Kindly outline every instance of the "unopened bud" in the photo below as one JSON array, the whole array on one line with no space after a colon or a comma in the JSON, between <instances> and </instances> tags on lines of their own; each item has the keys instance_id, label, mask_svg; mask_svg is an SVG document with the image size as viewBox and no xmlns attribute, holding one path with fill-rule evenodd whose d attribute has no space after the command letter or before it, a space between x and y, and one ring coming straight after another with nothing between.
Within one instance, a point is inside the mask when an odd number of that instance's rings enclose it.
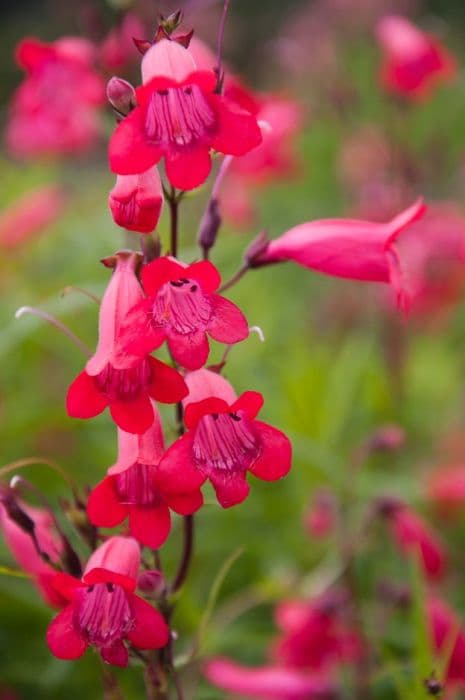
<instances>
[{"instance_id":1,"label":"unopened bud","mask_svg":"<svg viewBox=\"0 0 465 700\"><path fill-rule=\"evenodd\" d=\"M128 115L136 105L137 101L134 87L127 81L115 76L108 80L106 92L108 100L118 115L124 117Z\"/></svg>"},{"instance_id":2,"label":"unopened bud","mask_svg":"<svg viewBox=\"0 0 465 700\"><path fill-rule=\"evenodd\" d=\"M139 575L138 582L138 588L147 595L157 596L164 592L166 586L165 579L159 570L148 570L143 572Z\"/></svg>"},{"instance_id":3,"label":"unopened bud","mask_svg":"<svg viewBox=\"0 0 465 700\"><path fill-rule=\"evenodd\" d=\"M202 217L198 232L197 241L202 250L207 251L215 244L216 238L221 225L222 221L219 209L219 204L218 199L214 198L209 201L209 202L206 210Z\"/></svg>"},{"instance_id":4,"label":"unopened bud","mask_svg":"<svg viewBox=\"0 0 465 700\"><path fill-rule=\"evenodd\" d=\"M244 261L247 266L251 268L258 267L266 263L260 261L260 257L264 254L269 244L269 239L266 231L261 231L249 245L244 254Z\"/></svg>"}]
</instances>

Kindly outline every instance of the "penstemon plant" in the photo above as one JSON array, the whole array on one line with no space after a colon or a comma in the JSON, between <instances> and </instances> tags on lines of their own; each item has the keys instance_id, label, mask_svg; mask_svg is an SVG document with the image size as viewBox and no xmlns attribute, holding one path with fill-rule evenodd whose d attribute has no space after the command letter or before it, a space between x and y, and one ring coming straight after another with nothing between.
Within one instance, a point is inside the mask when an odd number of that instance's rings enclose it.
<instances>
[{"instance_id":1,"label":"penstemon plant","mask_svg":"<svg viewBox=\"0 0 465 700\"><path fill-rule=\"evenodd\" d=\"M5 539L19 565L29 574L46 604L58 611L46 630L49 652L62 661L79 659L91 646L103 660L104 698L117 700L124 697L110 666L140 668L148 700L189 699L183 670L200 657L199 644L207 618L203 618L194 642L180 653L173 618L196 555L195 518L201 519L205 486L210 483L220 508L232 508L246 501L255 478L268 482L281 481L292 467L292 445L285 433L258 417L265 400L254 384L238 395L224 373L234 358L233 347L262 329L248 326L247 314L223 294L263 267L289 262L333 277L389 285L399 312L409 314L413 295L400 244L403 234L422 223L426 207L421 197L402 210L390 211L383 222L358 219L324 219L299 223L272 240L262 231L248 245L234 275L225 281L209 258L220 234L228 189L237 191L248 209L247 182L267 180L267 169L286 173L290 160L281 150L301 118L298 107L281 98L255 94L223 65L222 48L229 3L225 0L220 20L216 56L190 31L183 31L181 11L160 18L152 39L133 39L141 57L141 86L135 87L123 78L111 77L105 91L117 122L109 144L109 165L117 180L108 197L111 215L133 246L118 250L101 260L110 278L99 304L98 342L94 353L55 317L32 307L22 307L16 314L33 313L56 326L78 345L86 357L84 368L69 385L65 406L69 417L88 421L107 410L117 437L117 458L96 483L81 489L52 459L42 461L66 480L71 494L63 508L82 542L75 546L40 489L18 474L35 459L21 459L0 469L1 476L14 474L8 486L0 486L0 524ZM347 696L328 668L351 666L351 688L358 700L374 698L375 665L361 613L355 558L373 523L383 521L400 554L414 560L412 590L387 586L382 593L391 604L418 606L424 583L415 566L431 581L441 578L446 566L443 546L423 520L400 499L385 496L373 502L350 533L351 490L362 465L376 452L394 452L403 444L403 433L391 425L370 436L349 458L340 494L321 491L305 524L312 537L335 536L341 566L312 600L281 600L276 607L277 637L270 665L248 669L227 659L211 658L202 670L210 682L223 690L268 700L331 700ZM91 117L102 100L102 83L90 70L87 46L69 39L47 44L27 38L18 49L18 61L29 74L21 94L39 94L52 69L58 76L62 100L41 112L41 125L49 140L22 137L28 130L28 100L16 99L8 131L9 147L38 154L45 147L65 152L92 147L96 129ZM433 81L450 77L455 66L447 53L402 18L388 17L379 26L379 38L386 52L381 78L386 90L414 100ZM448 652L455 672L463 658L453 645L457 625L453 613L439 598L428 595L425 613L435 636L436 651L444 656L434 673L427 665L437 660L432 651L423 662L421 684L393 671L401 699L442 693ZM185 200L203 191L209 192L202 216L189 225L197 230L198 254L193 258L186 253L179 226ZM161 565L175 517L182 519L182 546L174 573L169 578ZM68 122L57 140L58 124L71 112L71 81L85 97L78 105L87 110ZM176 435L168 445L159 403L172 407ZM164 208L169 216L169 240L160 240L157 229ZM224 566L212 590L205 613L210 613L219 584L234 556ZM419 51L413 66L402 53L407 41ZM212 341L222 347L222 359L214 364L209 356ZM29 494L41 507L26 503ZM465 632L457 640L465 649ZM164 349L167 362L156 356Z\"/></svg>"}]
</instances>

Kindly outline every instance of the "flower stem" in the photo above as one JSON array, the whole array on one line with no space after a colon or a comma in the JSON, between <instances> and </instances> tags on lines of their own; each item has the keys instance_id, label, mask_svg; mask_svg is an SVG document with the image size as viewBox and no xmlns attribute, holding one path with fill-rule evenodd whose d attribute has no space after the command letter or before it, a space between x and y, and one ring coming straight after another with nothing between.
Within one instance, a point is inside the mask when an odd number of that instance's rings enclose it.
<instances>
[{"instance_id":1,"label":"flower stem","mask_svg":"<svg viewBox=\"0 0 465 700\"><path fill-rule=\"evenodd\" d=\"M218 293L222 293L236 284L245 274L249 270L249 266L247 264L243 264L236 273L219 288Z\"/></svg>"},{"instance_id":2,"label":"flower stem","mask_svg":"<svg viewBox=\"0 0 465 700\"><path fill-rule=\"evenodd\" d=\"M178 251L179 218L179 202L180 200L176 195L174 188L173 187L167 199L170 211L170 253L173 257L177 257Z\"/></svg>"},{"instance_id":3,"label":"flower stem","mask_svg":"<svg viewBox=\"0 0 465 700\"><path fill-rule=\"evenodd\" d=\"M217 56L215 69L214 69L217 76L217 92L220 93L222 92L223 81L222 60L222 55L223 41L225 30L227 15L229 8L230 0L224 0L223 8L219 28L218 34L217 49Z\"/></svg>"},{"instance_id":4,"label":"flower stem","mask_svg":"<svg viewBox=\"0 0 465 700\"><path fill-rule=\"evenodd\" d=\"M180 564L171 588L171 592L174 593L178 591L182 586L186 579L192 559L194 540L194 520L193 515L188 515L183 517L183 549Z\"/></svg>"}]
</instances>

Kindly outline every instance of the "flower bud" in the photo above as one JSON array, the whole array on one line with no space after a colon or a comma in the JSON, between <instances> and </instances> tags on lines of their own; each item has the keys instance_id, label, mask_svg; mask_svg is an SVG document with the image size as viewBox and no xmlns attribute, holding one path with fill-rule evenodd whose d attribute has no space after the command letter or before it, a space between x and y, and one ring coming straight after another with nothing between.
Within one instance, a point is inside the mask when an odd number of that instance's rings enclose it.
<instances>
[{"instance_id":1,"label":"flower bud","mask_svg":"<svg viewBox=\"0 0 465 700\"><path fill-rule=\"evenodd\" d=\"M247 266L251 268L255 268L267 263L260 260L261 256L266 252L270 242L268 237L266 231L261 231L249 245L244 254L244 260Z\"/></svg>"},{"instance_id":2,"label":"flower bud","mask_svg":"<svg viewBox=\"0 0 465 700\"><path fill-rule=\"evenodd\" d=\"M219 203L217 199L213 197L209 202L206 210L201 220L198 233L197 240L199 245L203 251L208 251L215 243L218 232L221 225L222 221L219 209Z\"/></svg>"},{"instance_id":3,"label":"flower bud","mask_svg":"<svg viewBox=\"0 0 465 700\"><path fill-rule=\"evenodd\" d=\"M157 596L164 592L166 587L166 583L164 578L160 571L156 570L148 570L143 572L139 575L138 582L138 588L144 593L148 595Z\"/></svg>"},{"instance_id":4,"label":"flower bud","mask_svg":"<svg viewBox=\"0 0 465 700\"><path fill-rule=\"evenodd\" d=\"M106 90L107 98L110 103L119 115L127 116L132 109L136 106L136 95L134 87L127 81L115 76L108 81Z\"/></svg>"}]
</instances>

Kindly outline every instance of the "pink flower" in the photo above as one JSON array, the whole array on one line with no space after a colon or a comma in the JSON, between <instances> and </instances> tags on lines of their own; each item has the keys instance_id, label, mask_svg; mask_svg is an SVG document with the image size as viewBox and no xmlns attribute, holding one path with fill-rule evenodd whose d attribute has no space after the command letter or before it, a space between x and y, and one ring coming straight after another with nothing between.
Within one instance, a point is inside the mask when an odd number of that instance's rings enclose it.
<instances>
[{"instance_id":1,"label":"pink flower","mask_svg":"<svg viewBox=\"0 0 465 700\"><path fill-rule=\"evenodd\" d=\"M275 619L283 634L276 640L273 648L274 654L279 663L292 668L322 670L342 662L349 662L359 658L361 651L361 641L356 632L352 630L344 619L344 599L339 592L333 592L311 601L286 601L276 606Z\"/></svg>"},{"instance_id":2,"label":"pink flower","mask_svg":"<svg viewBox=\"0 0 465 700\"><path fill-rule=\"evenodd\" d=\"M461 464L445 465L433 471L428 480L427 490L429 499L440 506L445 515L451 515L451 510L455 513L460 512L465 502L465 465Z\"/></svg>"},{"instance_id":3,"label":"pink flower","mask_svg":"<svg viewBox=\"0 0 465 700\"><path fill-rule=\"evenodd\" d=\"M7 249L13 249L22 245L40 234L58 219L64 211L66 200L63 190L59 186L51 184L39 187L27 192L0 213L0 248Z\"/></svg>"},{"instance_id":4,"label":"pink flower","mask_svg":"<svg viewBox=\"0 0 465 700\"><path fill-rule=\"evenodd\" d=\"M251 262L252 266L289 260L311 269L333 276L357 280L389 283L393 287L397 297L399 306L405 307L408 302L402 271L395 245L396 239L403 230L421 217L426 209L421 199L387 223L377 223L365 221L338 219L325 219L301 224L291 229L269 243L265 250Z\"/></svg>"},{"instance_id":5,"label":"pink flower","mask_svg":"<svg viewBox=\"0 0 465 700\"><path fill-rule=\"evenodd\" d=\"M103 81L94 71L92 64L94 50L89 41L73 37L65 37L48 45L34 38L27 38L19 43L16 54L17 62L26 72L27 76L14 95L6 135L8 147L13 154L20 157L35 157L45 155L79 153L92 147L97 140L100 128L99 123L98 107L103 104L105 96Z\"/></svg>"},{"instance_id":6,"label":"pink flower","mask_svg":"<svg viewBox=\"0 0 465 700\"><path fill-rule=\"evenodd\" d=\"M216 75L211 71L198 71L191 54L177 42L163 39L151 47L144 56L142 63L143 85L136 90L138 105L118 126L110 142L110 164L113 171L119 174L136 174L145 171L164 157L167 176L172 186L184 190L190 190L202 184L208 177L211 166L210 149L237 156L245 154L261 142L260 130L255 118L223 97L214 93L216 85Z\"/></svg>"},{"instance_id":7,"label":"pink flower","mask_svg":"<svg viewBox=\"0 0 465 700\"><path fill-rule=\"evenodd\" d=\"M398 250L407 282L412 305L412 312L428 316L445 308L461 300L465 287L465 216L458 206L452 202L433 203L422 218L408 227L399 241Z\"/></svg>"},{"instance_id":8,"label":"pink flower","mask_svg":"<svg viewBox=\"0 0 465 700\"><path fill-rule=\"evenodd\" d=\"M218 392L206 398L192 402L190 394L185 401L184 421L188 431L168 449L159 465L161 482L166 490L177 491L196 487L208 478L214 487L219 503L225 508L241 503L248 495L250 488L246 480L247 471L266 481L278 480L286 475L291 465L291 446L287 437L280 431L255 419L263 403L263 397L257 392L245 392L237 400L230 384L228 391L234 397L232 401L220 397L228 383L223 378ZM199 397L200 383L196 383L193 399ZM186 381L190 387L192 380L188 374ZM204 390L206 394L211 385L207 383Z\"/></svg>"},{"instance_id":9,"label":"pink flower","mask_svg":"<svg viewBox=\"0 0 465 700\"><path fill-rule=\"evenodd\" d=\"M192 489L186 492L166 494L157 482L158 466L164 452L164 444L160 417L154 405L155 419L151 427L142 435L134 435L118 430L119 457L117 462L108 471L108 476L93 489L88 499L88 515L92 523L99 527L114 527L128 517L131 535L141 543L153 549L157 549L162 546L169 534L171 526L170 509L182 515L191 514L200 508L203 502L202 493L197 489Z\"/></svg>"},{"instance_id":10,"label":"pink flower","mask_svg":"<svg viewBox=\"0 0 465 700\"><path fill-rule=\"evenodd\" d=\"M230 344L239 342L248 336L248 325L241 311L231 302L215 293L221 281L218 271L208 260L186 266L171 258L160 257L142 268L142 282L147 298L138 302L126 318L123 342L131 353L143 355L158 347L166 340L173 358L181 365L189 369L197 369L206 362L209 352L207 334L217 341Z\"/></svg>"},{"instance_id":11,"label":"pink flower","mask_svg":"<svg viewBox=\"0 0 465 700\"><path fill-rule=\"evenodd\" d=\"M465 631L456 614L448 604L435 596L427 601L427 614L431 631L432 638L437 652L443 657L446 652L450 654L449 659L446 676L448 683L465 685Z\"/></svg>"},{"instance_id":12,"label":"pink flower","mask_svg":"<svg viewBox=\"0 0 465 700\"><path fill-rule=\"evenodd\" d=\"M142 434L153 424L154 416L151 398L163 402L170 403L179 401L187 394L187 389L183 380L176 370L150 356L136 357L121 352L119 339L123 320L130 309L143 299L143 293L135 273L140 257L136 252L122 251L104 260L104 264L115 269L101 303L99 323L99 341L95 355L87 362L85 370L78 375L69 388L66 401L68 414L73 417L85 419L98 415L108 406L113 419L118 426L127 432Z\"/></svg>"},{"instance_id":13,"label":"pink flower","mask_svg":"<svg viewBox=\"0 0 465 700\"><path fill-rule=\"evenodd\" d=\"M383 63L381 69L381 81L384 88L390 92L415 100L427 97L437 85L451 78L456 73L456 64L454 59L444 47L433 37L423 32L403 16L389 15L382 18L377 24L377 36L384 53Z\"/></svg>"},{"instance_id":14,"label":"pink flower","mask_svg":"<svg viewBox=\"0 0 465 700\"><path fill-rule=\"evenodd\" d=\"M277 666L266 666L250 668L232 662L225 658L216 658L209 661L204 667L204 673L207 679L218 688L245 696L249 698L259 698L259 700L332 700L337 696L335 683L327 678Z\"/></svg>"},{"instance_id":15,"label":"pink flower","mask_svg":"<svg viewBox=\"0 0 465 700\"><path fill-rule=\"evenodd\" d=\"M9 516L5 507L0 504L0 527L7 546L17 563L23 570L31 575L45 602L54 607L63 607L64 600L51 584L56 572L54 568L43 560L37 551L30 535L26 532ZM41 550L50 557L50 562L59 563L62 546L54 531L52 516L42 509L36 508L20 503L21 509L33 520L38 544Z\"/></svg>"},{"instance_id":16,"label":"pink flower","mask_svg":"<svg viewBox=\"0 0 465 700\"><path fill-rule=\"evenodd\" d=\"M140 547L134 539L122 537L111 537L94 552L88 562L82 579L78 580L66 574L56 574L54 585L68 601L68 605L50 624L47 631L47 642L51 651L57 658L69 660L81 657L89 646L96 647L106 663L125 667L128 662L128 652L124 639L138 649L157 649L166 645L169 638L169 630L161 614L144 600L134 594L140 561Z\"/></svg>"},{"instance_id":17,"label":"pink flower","mask_svg":"<svg viewBox=\"0 0 465 700\"><path fill-rule=\"evenodd\" d=\"M115 223L125 229L142 233L149 233L155 230L161 214L163 203L163 193L161 181L157 166L152 167L144 173L133 175L117 175L116 183L109 196L109 205Z\"/></svg>"},{"instance_id":18,"label":"pink flower","mask_svg":"<svg viewBox=\"0 0 465 700\"><path fill-rule=\"evenodd\" d=\"M391 502L387 499L382 512L388 519L392 534L397 545L402 553L407 556L419 556L425 572L430 579L437 580L444 576L446 568L446 554L444 546L437 535L421 517L403 503L394 500Z\"/></svg>"}]
</instances>

